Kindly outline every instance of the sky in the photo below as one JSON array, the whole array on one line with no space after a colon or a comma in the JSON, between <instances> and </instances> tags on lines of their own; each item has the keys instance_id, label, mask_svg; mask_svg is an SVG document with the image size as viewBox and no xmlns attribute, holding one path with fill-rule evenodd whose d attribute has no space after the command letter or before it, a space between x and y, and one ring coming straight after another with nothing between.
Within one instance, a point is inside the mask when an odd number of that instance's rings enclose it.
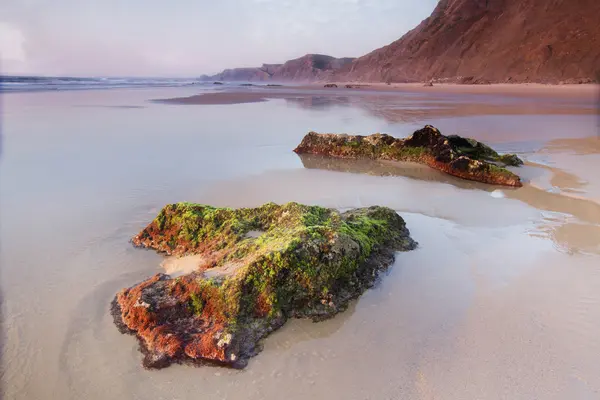
<instances>
[{"instance_id":1,"label":"sky","mask_svg":"<svg viewBox=\"0 0 600 400\"><path fill-rule=\"evenodd\" d=\"M259 66L263 63L278 63L310 53L328 54L337 57L358 57L396 40L430 14L438 0L136 0L0 0L0 70L2 74L29 74L71 76L194 76L217 73L225 68Z\"/></svg>"}]
</instances>

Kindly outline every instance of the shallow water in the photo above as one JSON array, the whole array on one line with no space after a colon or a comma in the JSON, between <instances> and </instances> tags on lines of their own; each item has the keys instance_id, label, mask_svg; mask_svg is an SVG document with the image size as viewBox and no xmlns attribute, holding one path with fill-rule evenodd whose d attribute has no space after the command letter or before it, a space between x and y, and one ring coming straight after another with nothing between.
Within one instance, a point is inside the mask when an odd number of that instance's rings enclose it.
<instances>
[{"instance_id":1,"label":"shallow water","mask_svg":"<svg viewBox=\"0 0 600 400\"><path fill-rule=\"evenodd\" d=\"M600 150L596 117L587 111L593 104L572 106L579 111L547 114L563 101L540 101L497 96L403 94L330 101L331 97L318 94L251 104L188 106L166 105L147 100L194 95L192 88L12 94L4 96L2 157L0 161L0 253L3 304L2 387L6 399L195 398L233 399L318 398L376 399L532 399L595 399L600 397L600 178ZM107 309L116 292L161 270L162 256L132 248L127 240L148 223L165 203L178 201L206 202L218 206L254 206L269 201L296 201L343 209L378 204L395 208L406 220L411 233L420 245L416 251L401 254L377 287L367 292L344 313L326 322L291 321L265 341L265 349L243 372L213 367L174 366L160 371L144 371L134 337L119 334ZM298 156L291 152L307 131L369 133L380 131L404 137L428 122L445 132L469 135L489 142L502 151L517 151L528 163L518 171L528 180L521 190L491 187L448 177L422 167L380 163L355 163ZM530 113L509 111L525 102ZM487 111L495 105L502 106L506 115ZM477 113L463 105L484 103ZM431 111L443 101L444 113Z\"/></svg>"}]
</instances>

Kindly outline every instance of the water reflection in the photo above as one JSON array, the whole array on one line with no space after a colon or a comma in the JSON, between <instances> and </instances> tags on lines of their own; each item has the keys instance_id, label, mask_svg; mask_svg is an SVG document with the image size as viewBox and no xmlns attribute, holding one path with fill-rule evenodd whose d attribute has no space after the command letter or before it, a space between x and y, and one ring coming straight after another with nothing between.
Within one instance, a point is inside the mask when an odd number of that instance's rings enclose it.
<instances>
[{"instance_id":1,"label":"water reflection","mask_svg":"<svg viewBox=\"0 0 600 400\"><path fill-rule=\"evenodd\" d=\"M461 179L454 177L421 164L406 162L380 161L374 160L354 160L336 158L319 155L307 154L300 154L299 156L305 168L310 169L320 169L340 172L355 173L377 176L400 176L418 180L445 183L464 189L474 189L490 191L497 190L497 186L483 184L478 182Z\"/></svg>"},{"instance_id":2,"label":"water reflection","mask_svg":"<svg viewBox=\"0 0 600 400\"><path fill-rule=\"evenodd\" d=\"M386 93L377 92L367 93L363 92L351 93L342 96L338 93L320 93L316 95L301 92L290 94L278 92L261 94L266 98L284 98L289 104L308 109L328 109L335 106L344 106L351 105L364 110L374 116L393 123L402 123L453 117L519 115L593 115L598 113L593 103L585 102L577 102L547 98L525 98L472 95L445 93L438 93L428 96L415 93L396 93L395 97Z\"/></svg>"},{"instance_id":3,"label":"water reflection","mask_svg":"<svg viewBox=\"0 0 600 400\"><path fill-rule=\"evenodd\" d=\"M302 108L312 109L319 110L327 110L334 106L348 106L350 103L350 98L343 96L299 96L297 97L286 97L285 101L290 105Z\"/></svg>"},{"instance_id":4,"label":"water reflection","mask_svg":"<svg viewBox=\"0 0 600 400\"><path fill-rule=\"evenodd\" d=\"M133 105L74 105L71 107L80 108L102 108L127 109L141 109L146 108L145 106Z\"/></svg>"},{"instance_id":5,"label":"water reflection","mask_svg":"<svg viewBox=\"0 0 600 400\"><path fill-rule=\"evenodd\" d=\"M582 195L586 193L585 190L589 183L574 174L545 164L531 162L527 162L527 165L535 168L539 172L536 176L536 178L544 177L548 178L549 191L560 192L576 195ZM528 176L530 180L534 181L533 176Z\"/></svg>"},{"instance_id":6,"label":"water reflection","mask_svg":"<svg viewBox=\"0 0 600 400\"><path fill-rule=\"evenodd\" d=\"M499 115L595 115L597 110L589 106L571 106L539 103L535 101L525 101L509 104L503 104L472 98L469 102L443 101L425 104L413 103L410 108L404 107L396 107L380 102L364 102L363 107L372 114L385 119L390 122L409 122L427 119L439 118L479 116L484 115L488 116Z\"/></svg>"},{"instance_id":7,"label":"water reflection","mask_svg":"<svg viewBox=\"0 0 600 400\"><path fill-rule=\"evenodd\" d=\"M551 239L558 248L570 254L582 253L593 253L600 254L600 204L588 199L570 196L560 193L553 193L533 185L525 181L523 188L515 189L488 185L456 178L422 165L411 163L385 162L370 160L350 160L334 158L317 155L300 155L304 167L308 169L317 169L377 176L399 176L411 179L449 184L461 189L478 190L503 194L503 197L520 201L539 210L567 217L555 218L544 217L541 222L529 233L533 236L539 236ZM557 174L551 181L565 183L571 188L575 186L572 181L565 178L571 175L554 168L543 167L549 169ZM524 170L529 171L529 176L543 173L543 169L530 168ZM576 181L576 176L571 178ZM567 192L567 187L562 188Z\"/></svg>"},{"instance_id":8,"label":"water reflection","mask_svg":"<svg viewBox=\"0 0 600 400\"><path fill-rule=\"evenodd\" d=\"M264 342L265 346L281 349L289 349L298 343L318 339L326 338L337 332L352 316L356 310L357 300L350 302L346 310L338 314L333 318L315 323L308 319L292 319L286 322L284 326L270 336L268 340Z\"/></svg>"},{"instance_id":9,"label":"water reflection","mask_svg":"<svg viewBox=\"0 0 600 400\"><path fill-rule=\"evenodd\" d=\"M541 151L546 153L567 152L577 155L581 155L600 154L600 137L588 137L584 138L562 138L549 141Z\"/></svg>"},{"instance_id":10,"label":"water reflection","mask_svg":"<svg viewBox=\"0 0 600 400\"><path fill-rule=\"evenodd\" d=\"M567 254L572 255L580 254L583 255L600 254L600 225L586 224L578 222L568 221L574 219L567 215L561 215L545 218L543 223L538 226L531 233L532 236L546 238L552 240L558 250Z\"/></svg>"}]
</instances>

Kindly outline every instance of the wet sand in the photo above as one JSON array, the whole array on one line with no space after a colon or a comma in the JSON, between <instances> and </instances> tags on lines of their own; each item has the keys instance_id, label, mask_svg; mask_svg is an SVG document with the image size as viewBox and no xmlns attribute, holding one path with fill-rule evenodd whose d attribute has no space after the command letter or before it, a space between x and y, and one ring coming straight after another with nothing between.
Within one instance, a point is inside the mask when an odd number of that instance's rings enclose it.
<instances>
[{"instance_id":1,"label":"wet sand","mask_svg":"<svg viewBox=\"0 0 600 400\"><path fill-rule=\"evenodd\" d=\"M404 92L435 93L472 94L497 95L507 95L521 97L547 97L580 98L590 100L596 99L600 85L596 84L581 84L553 85L532 83L526 84L477 84L473 85L463 84L451 84L443 83L432 86L426 86L422 83L393 83L389 85L382 83L370 83L336 82L339 88L346 88L346 85L351 85L353 90L372 90L401 93ZM322 87L319 83L304 86L312 89Z\"/></svg>"},{"instance_id":2,"label":"wet sand","mask_svg":"<svg viewBox=\"0 0 600 400\"><path fill-rule=\"evenodd\" d=\"M215 105L238 104L262 102L267 101L267 96L261 93L256 93L250 92L246 93L234 92L218 92L216 93L209 93L180 98L160 99L155 100L156 102L160 102L168 104L193 105ZM278 96L275 95L270 98L275 98Z\"/></svg>"},{"instance_id":3,"label":"wet sand","mask_svg":"<svg viewBox=\"0 0 600 400\"><path fill-rule=\"evenodd\" d=\"M198 91L189 89L122 90L82 93L41 93L4 96L4 151L0 173L0 251L4 317L1 367L2 393L6 399L202 398L211 399L345 398L350 399L595 399L600 395L600 268L600 148L595 114L570 111L593 109L595 102L561 96L523 98L504 95L439 94L325 95L313 90L255 103L210 105L185 107L149 101L194 96ZM210 367L173 366L159 371L144 371L135 339L117 332L108 308L115 293L158 272L192 270L200 260L170 260L149 251L132 248L128 240L154 218L164 203L191 201L234 207L294 201L344 209L378 204L394 208L403 217L420 248L400 255L381 281L336 318L316 324L302 320L291 321L264 342L265 349L242 371ZM528 163L518 170L526 182L520 190L492 187L455 179L418 165L362 162L298 156L291 151L308 131L368 133L380 131L402 138L428 122L446 132L476 137L503 151L517 152ZM494 105L515 109L530 103L526 113L496 114L489 111ZM465 113L462 104L485 103L485 113ZM449 109L441 114L428 110Z\"/></svg>"},{"instance_id":4,"label":"wet sand","mask_svg":"<svg viewBox=\"0 0 600 400\"><path fill-rule=\"evenodd\" d=\"M230 88L214 93L204 93L183 97L155 99L156 102L177 105L218 105L254 103L277 99L283 99L287 102L306 108L313 108L335 106L351 106L364 109L377 116L393 122L405 122L426 121L435 118L450 118L459 116L520 115L582 115L595 116L600 120L600 107L596 102L596 98L600 93L600 85L570 85L558 86L517 84L513 85L441 85L428 88L412 84L397 85L370 84L350 89L341 84L339 88L323 88L321 84L304 86L285 86L277 87L255 86L248 88Z\"/></svg>"},{"instance_id":5,"label":"wet sand","mask_svg":"<svg viewBox=\"0 0 600 400\"><path fill-rule=\"evenodd\" d=\"M528 98L545 99L550 98L583 100L594 107L600 93L600 85L595 84L577 85L510 84L474 85L444 84L437 84L432 87L426 87L421 84L396 84L388 85L381 83L371 83L359 84L347 82L337 84L338 88L324 88L322 84L290 85L284 85L273 87L262 85L252 86L243 91L238 88L231 88L215 93L208 93L178 98L156 99L156 101L173 104L201 105L234 104L265 101L266 99L283 98L289 98L295 95L305 96L317 93L329 96L348 96L359 95L363 97L370 94L400 95L405 94L421 94L426 96L444 94L461 94L476 95L493 96L507 96L521 98ZM546 109L547 114L561 110L554 110ZM531 113L531 110L521 110L523 114ZM494 110L490 108L488 112Z\"/></svg>"}]
</instances>

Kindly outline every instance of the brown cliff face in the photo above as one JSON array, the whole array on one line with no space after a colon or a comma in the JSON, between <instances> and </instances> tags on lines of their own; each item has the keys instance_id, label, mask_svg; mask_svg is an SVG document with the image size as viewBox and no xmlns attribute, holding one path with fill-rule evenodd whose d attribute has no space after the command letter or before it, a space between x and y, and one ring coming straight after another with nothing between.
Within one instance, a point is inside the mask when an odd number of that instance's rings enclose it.
<instances>
[{"instance_id":1,"label":"brown cliff face","mask_svg":"<svg viewBox=\"0 0 600 400\"><path fill-rule=\"evenodd\" d=\"M288 61L280 67L276 69L272 77L273 80L286 81L290 80L297 81L301 81L320 80L328 78L334 71L351 62L353 58L342 58L338 59L327 55L309 54L302 57Z\"/></svg>"},{"instance_id":2,"label":"brown cliff face","mask_svg":"<svg viewBox=\"0 0 600 400\"><path fill-rule=\"evenodd\" d=\"M241 68L227 69L218 74L211 76L203 76L202 80L245 81L310 81L327 79L337 70L353 61L353 58L336 58L331 56L316 54L308 54L302 57L288 61L283 64L264 64L260 67L252 68Z\"/></svg>"},{"instance_id":3,"label":"brown cliff face","mask_svg":"<svg viewBox=\"0 0 600 400\"><path fill-rule=\"evenodd\" d=\"M259 68L234 68L232 69L227 69L218 74L211 77L207 77L207 80L228 81L263 81L269 79L269 75Z\"/></svg>"},{"instance_id":4,"label":"brown cliff face","mask_svg":"<svg viewBox=\"0 0 600 400\"><path fill-rule=\"evenodd\" d=\"M596 71L600 70L600 0L440 0L432 15L400 39L357 59L336 73L334 78L341 80L402 82L439 80L455 81L461 83L506 82L575 83L587 83L595 80Z\"/></svg>"}]
</instances>

